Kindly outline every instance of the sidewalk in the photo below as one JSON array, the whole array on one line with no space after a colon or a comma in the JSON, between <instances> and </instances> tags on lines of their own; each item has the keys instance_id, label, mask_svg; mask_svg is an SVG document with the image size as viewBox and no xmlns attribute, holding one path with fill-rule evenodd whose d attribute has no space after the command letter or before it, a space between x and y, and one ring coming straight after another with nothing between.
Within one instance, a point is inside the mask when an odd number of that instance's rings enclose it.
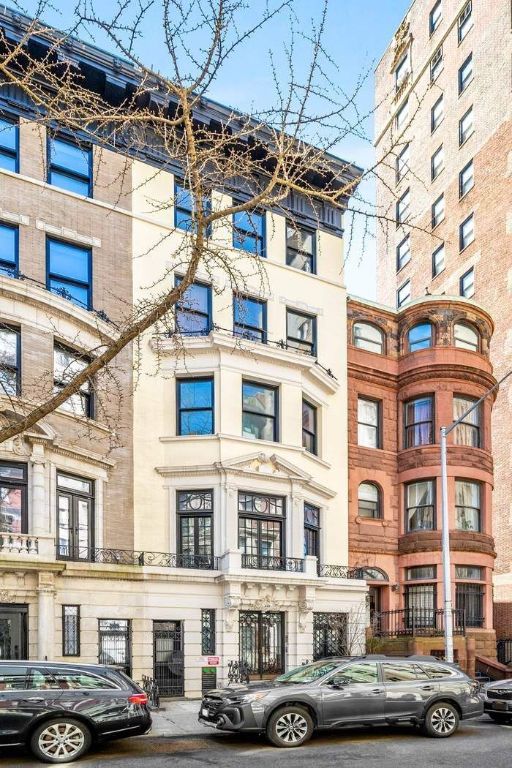
<instances>
[{"instance_id":1,"label":"sidewalk","mask_svg":"<svg viewBox=\"0 0 512 768\"><path fill-rule=\"evenodd\" d=\"M151 714L153 722L152 729L148 736L155 737L170 737L200 735L206 735L212 732L212 729L202 725L197 721L200 703L200 699L193 700L167 701L162 702L159 710L152 710Z\"/></svg>"}]
</instances>

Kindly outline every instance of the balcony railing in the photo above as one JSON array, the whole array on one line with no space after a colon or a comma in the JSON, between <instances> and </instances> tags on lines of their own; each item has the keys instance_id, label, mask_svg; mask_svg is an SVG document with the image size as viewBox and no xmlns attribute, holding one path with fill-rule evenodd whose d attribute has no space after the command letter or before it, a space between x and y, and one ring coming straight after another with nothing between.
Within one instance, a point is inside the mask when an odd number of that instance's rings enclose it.
<instances>
[{"instance_id":1,"label":"balcony railing","mask_svg":"<svg viewBox=\"0 0 512 768\"><path fill-rule=\"evenodd\" d=\"M440 609L416 608L409 608L375 613L371 620L371 626L374 636L379 637L422 636L435 636L444 634L444 611ZM463 610L452 609L453 631L455 635L463 635L465 631L465 619Z\"/></svg>"},{"instance_id":2,"label":"balcony railing","mask_svg":"<svg viewBox=\"0 0 512 768\"><path fill-rule=\"evenodd\" d=\"M0 554L39 555L39 544L38 537L26 534L12 533L0 533Z\"/></svg>"},{"instance_id":3,"label":"balcony railing","mask_svg":"<svg viewBox=\"0 0 512 768\"><path fill-rule=\"evenodd\" d=\"M218 558L214 556L187 554L179 554L145 551L136 551L107 548L81 548L71 549L57 546L57 558L77 562L90 562L104 564L140 566L150 566L170 568L184 568L206 570L218 570Z\"/></svg>"},{"instance_id":4,"label":"balcony railing","mask_svg":"<svg viewBox=\"0 0 512 768\"><path fill-rule=\"evenodd\" d=\"M348 579L364 579L365 577L363 571L365 569L338 565L320 564L318 568L318 575L322 577Z\"/></svg>"},{"instance_id":5,"label":"balcony railing","mask_svg":"<svg viewBox=\"0 0 512 768\"><path fill-rule=\"evenodd\" d=\"M304 559L283 557L242 554L242 567L252 569L275 570L300 573L304 572Z\"/></svg>"}]
</instances>

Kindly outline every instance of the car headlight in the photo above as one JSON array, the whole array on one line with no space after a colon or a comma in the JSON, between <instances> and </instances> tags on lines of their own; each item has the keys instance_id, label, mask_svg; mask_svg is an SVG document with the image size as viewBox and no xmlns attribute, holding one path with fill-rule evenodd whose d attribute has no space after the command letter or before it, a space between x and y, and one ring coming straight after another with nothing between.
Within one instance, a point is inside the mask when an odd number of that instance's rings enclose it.
<instances>
[{"instance_id":1,"label":"car headlight","mask_svg":"<svg viewBox=\"0 0 512 768\"><path fill-rule=\"evenodd\" d=\"M254 702L259 700L263 698L268 695L268 691L259 691L257 692L244 694L235 698L231 700L232 703L241 704L245 704Z\"/></svg>"}]
</instances>

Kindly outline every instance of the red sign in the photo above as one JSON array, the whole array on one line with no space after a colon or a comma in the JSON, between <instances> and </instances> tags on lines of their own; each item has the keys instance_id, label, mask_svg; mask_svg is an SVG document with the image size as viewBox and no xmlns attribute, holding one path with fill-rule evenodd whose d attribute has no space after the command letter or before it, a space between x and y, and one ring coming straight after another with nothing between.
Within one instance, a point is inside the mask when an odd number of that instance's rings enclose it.
<instances>
[{"instance_id":1,"label":"red sign","mask_svg":"<svg viewBox=\"0 0 512 768\"><path fill-rule=\"evenodd\" d=\"M213 666L218 666L220 663L220 657L216 656L209 656L208 658L207 656L208 665Z\"/></svg>"}]
</instances>

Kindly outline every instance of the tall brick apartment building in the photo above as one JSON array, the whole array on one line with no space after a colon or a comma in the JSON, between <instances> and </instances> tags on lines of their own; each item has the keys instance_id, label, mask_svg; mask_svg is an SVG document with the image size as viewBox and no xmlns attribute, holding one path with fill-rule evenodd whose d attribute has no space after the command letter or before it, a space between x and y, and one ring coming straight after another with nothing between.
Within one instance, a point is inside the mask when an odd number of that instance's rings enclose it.
<instances>
[{"instance_id":1,"label":"tall brick apartment building","mask_svg":"<svg viewBox=\"0 0 512 768\"><path fill-rule=\"evenodd\" d=\"M376 69L376 147L381 159L391 149L390 159L378 189L378 204L396 222L378 232L378 280L379 300L400 307L426 294L472 297L491 314L496 324L490 355L498 379L512 368L512 188L511 9L510 0L415 0ZM493 453L495 472L495 487L493 497L494 530L497 546L495 579L496 627L499 636L512 637L512 506L510 430L512 415L512 392L509 381L502 387L493 412Z\"/></svg>"},{"instance_id":2,"label":"tall brick apartment building","mask_svg":"<svg viewBox=\"0 0 512 768\"><path fill-rule=\"evenodd\" d=\"M493 324L488 314L467 299L430 297L415 300L399 311L354 299L348 301L349 461L349 536L352 564L364 564L369 575L372 630L381 643L403 643L403 651L442 653L444 640L436 630L442 629L442 593L440 449L436 436L441 425L448 424L494 383L489 355ZM475 654L495 656L495 637L492 628L492 572L495 556L491 517L493 476L491 449L491 398L448 438L448 487L450 515L455 643L459 661L471 669Z\"/></svg>"}]
</instances>

